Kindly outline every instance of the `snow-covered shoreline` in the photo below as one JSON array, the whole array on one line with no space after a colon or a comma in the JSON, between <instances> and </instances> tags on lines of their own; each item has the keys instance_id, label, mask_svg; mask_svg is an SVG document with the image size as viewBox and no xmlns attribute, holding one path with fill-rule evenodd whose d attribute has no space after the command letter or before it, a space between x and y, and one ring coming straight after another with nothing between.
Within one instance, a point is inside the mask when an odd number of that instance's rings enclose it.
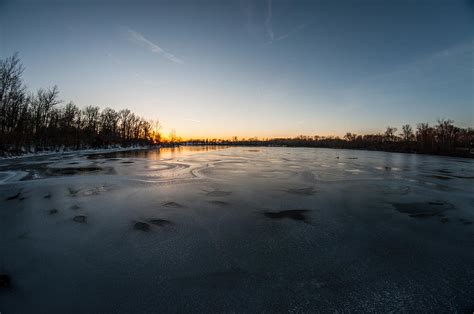
<instances>
[{"instance_id":1,"label":"snow-covered shoreline","mask_svg":"<svg viewBox=\"0 0 474 314\"><path fill-rule=\"evenodd\" d=\"M109 153L127 151L139 150L143 150L155 148L160 148L160 146L130 146L128 147L115 147L90 149L70 150L50 151L46 151L34 153L26 153L18 155L14 155L0 156L0 160L6 160L26 158L46 156L66 155L75 154L82 154Z\"/></svg>"}]
</instances>

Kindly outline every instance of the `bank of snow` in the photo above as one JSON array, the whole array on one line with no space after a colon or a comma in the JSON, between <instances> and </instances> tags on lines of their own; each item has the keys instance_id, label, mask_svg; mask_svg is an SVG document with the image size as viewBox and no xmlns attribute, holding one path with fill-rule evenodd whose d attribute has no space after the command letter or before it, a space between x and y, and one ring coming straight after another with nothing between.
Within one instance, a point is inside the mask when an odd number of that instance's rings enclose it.
<instances>
[{"instance_id":1,"label":"bank of snow","mask_svg":"<svg viewBox=\"0 0 474 314\"><path fill-rule=\"evenodd\" d=\"M99 148L91 149L93 148L76 150L67 149L63 149L47 151L35 152L30 152L24 153L17 155L4 152L4 156L0 156L0 160L11 159L26 158L30 157L49 156L71 154L94 154L119 152L123 151L140 150L154 148L158 148L161 146L141 146L138 145L134 146L123 147L119 146L112 146L105 148Z\"/></svg>"}]
</instances>

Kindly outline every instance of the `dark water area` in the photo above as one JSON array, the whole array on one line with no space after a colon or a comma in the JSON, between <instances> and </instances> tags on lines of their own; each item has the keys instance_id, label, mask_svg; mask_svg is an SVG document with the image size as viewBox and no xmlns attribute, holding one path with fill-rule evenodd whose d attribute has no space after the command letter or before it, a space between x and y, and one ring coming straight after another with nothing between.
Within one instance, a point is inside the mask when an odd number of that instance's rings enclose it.
<instances>
[{"instance_id":1,"label":"dark water area","mask_svg":"<svg viewBox=\"0 0 474 314\"><path fill-rule=\"evenodd\" d=\"M473 312L474 305L474 160L458 158L379 152L308 148L262 148L205 146L101 153L82 153L0 160L0 313L189 312Z\"/></svg>"}]
</instances>

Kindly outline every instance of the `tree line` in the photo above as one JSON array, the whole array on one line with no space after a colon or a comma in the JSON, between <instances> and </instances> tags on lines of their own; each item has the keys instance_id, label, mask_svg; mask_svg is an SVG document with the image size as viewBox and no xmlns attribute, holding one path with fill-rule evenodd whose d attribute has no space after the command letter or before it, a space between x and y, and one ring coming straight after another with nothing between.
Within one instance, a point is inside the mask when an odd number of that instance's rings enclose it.
<instances>
[{"instance_id":1,"label":"tree line","mask_svg":"<svg viewBox=\"0 0 474 314\"><path fill-rule=\"evenodd\" d=\"M117 111L111 108L100 109L96 106L87 106L81 109L71 102L61 106L58 88L39 89L36 93L28 92L22 80L24 68L19 59L17 53L0 61L0 153L8 153L17 154L47 150L76 149L157 144L165 142L161 136L159 122L145 119L136 115L127 109ZM239 139L235 137L229 140L215 139L194 139L186 141L187 144L202 145L232 145L311 147L358 149L450 155L473 157L474 129L457 127L452 120L440 119L436 125L431 126L427 123L419 123L414 130L409 124L402 125L401 132L397 133L398 128L388 126L384 133L360 135L348 132L343 138L337 137L308 136L302 135L293 138L249 139ZM174 146L182 142L173 129L167 141Z\"/></svg>"},{"instance_id":2,"label":"tree line","mask_svg":"<svg viewBox=\"0 0 474 314\"><path fill-rule=\"evenodd\" d=\"M62 105L59 99L59 91L57 86L46 89L40 89L34 93L28 91L22 80L24 68L19 59L17 53L12 56L0 60L0 152L17 154L22 153L49 150L95 148L117 146L145 145L159 143L161 139L159 122L145 119L126 109L118 111L111 108L106 108L102 110L96 106L87 106L81 109L72 102Z\"/></svg>"},{"instance_id":3,"label":"tree line","mask_svg":"<svg viewBox=\"0 0 474 314\"><path fill-rule=\"evenodd\" d=\"M343 137L331 136L326 137L322 136L308 136L302 135L292 138L278 138L260 139L256 138L242 139L235 137L229 140L215 139L195 139L187 141L188 144L195 145L230 145L253 146L276 146L299 147L315 147L328 148L373 150L430 154L446 155L466 157L474 157L474 128L462 128L455 126L453 120L439 119L436 125L431 126L427 123L419 123L414 131L411 125L407 124L403 125L400 133L397 133L398 129L394 127L388 126L384 133L360 135L348 132Z\"/></svg>"}]
</instances>

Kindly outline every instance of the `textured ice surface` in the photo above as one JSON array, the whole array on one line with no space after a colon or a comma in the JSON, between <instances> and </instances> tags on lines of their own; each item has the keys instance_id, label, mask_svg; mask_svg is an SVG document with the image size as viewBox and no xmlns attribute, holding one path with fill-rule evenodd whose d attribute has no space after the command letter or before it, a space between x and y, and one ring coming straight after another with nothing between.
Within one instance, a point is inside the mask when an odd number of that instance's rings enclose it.
<instances>
[{"instance_id":1,"label":"textured ice surface","mask_svg":"<svg viewBox=\"0 0 474 314\"><path fill-rule=\"evenodd\" d=\"M191 148L93 154L70 154L6 160L0 161L0 274L10 284L0 287L0 313L63 312L91 313L96 312L279 312L283 311L306 312L472 311L474 307L474 165L472 160L393 153L301 148Z\"/></svg>"}]
</instances>

